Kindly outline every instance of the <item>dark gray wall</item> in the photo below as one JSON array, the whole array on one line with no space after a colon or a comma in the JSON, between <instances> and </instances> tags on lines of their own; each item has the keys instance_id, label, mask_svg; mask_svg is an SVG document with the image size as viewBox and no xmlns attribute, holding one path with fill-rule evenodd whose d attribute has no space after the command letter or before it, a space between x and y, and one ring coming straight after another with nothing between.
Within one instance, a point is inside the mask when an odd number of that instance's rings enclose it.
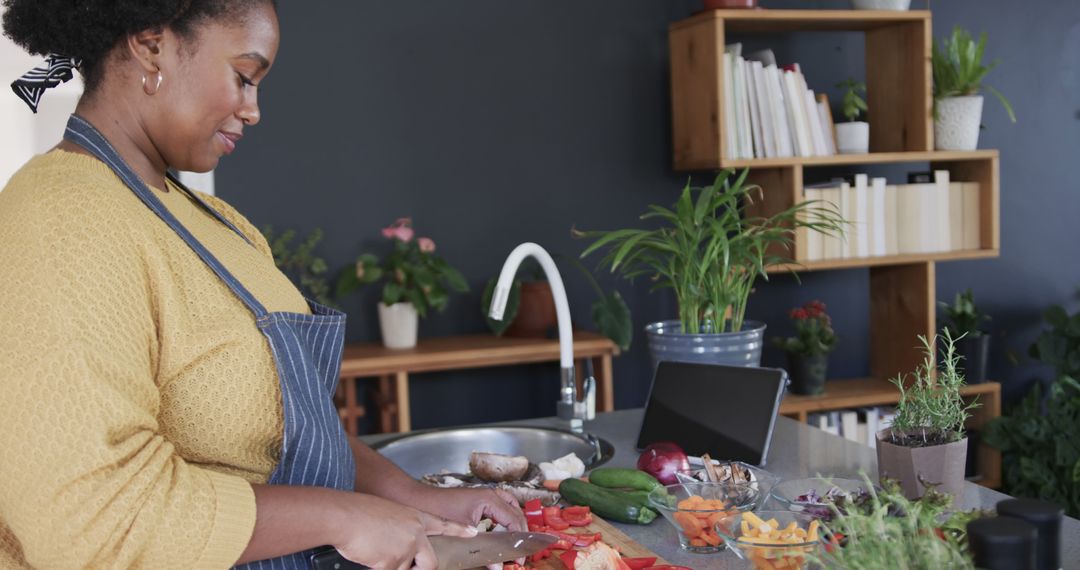
<instances>
[{"instance_id":1,"label":"dark gray wall","mask_svg":"<svg viewBox=\"0 0 1080 570\"><path fill-rule=\"evenodd\" d=\"M554 253L577 255L583 244L569 238L570 227L609 228L630 225L649 203L670 203L688 176L672 171L666 27L698 10L698 0L623 0L508 2L498 0L370 2L281 3L282 50L261 95L264 120L218 170L218 193L258 224L328 232L321 252L335 269L382 245L377 231L399 216L412 216L419 234L434 237L442 254L467 275L474 291L454 299L447 311L421 322L421 336L485 331L479 305L480 290L516 243L535 240ZM1080 280L1080 256L1073 244L1080 197L1072 171L1080 146L1080 4L1070 1L954 0L934 3L936 37L958 24L990 34L989 56L1003 60L989 81L1011 98L1021 122L1012 126L996 102L988 100L981 147L1002 149L1002 258L938 265L938 298L970 286L993 319L996 347L991 369L1013 395L1037 372L1025 354L1046 305L1068 301ZM553 414L558 372L552 364L417 376L412 389L414 426L425 427ZM785 275L761 284L751 303L750 316L770 323L770 333L785 333L787 308L817 297L829 304L842 345L832 358L832 376L856 376L868 374L867 269L803 274L801 285ZM782 59L803 64L812 87L823 91L847 75L863 75L862 42L858 34L796 35L746 39L774 46ZM637 335L633 348L615 361L618 408L641 406L647 394L651 367L639 332L645 323L674 315L671 298L603 276L604 287L618 286L632 308ZM349 341L377 340L374 288L347 300ZM575 322L591 327L587 308L594 296L576 269L562 264ZM842 2L763 1L770 7L842 7ZM782 356L769 349L765 364L782 365ZM1020 358L1016 366L1005 357L1010 350Z\"/></svg>"}]
</instances>

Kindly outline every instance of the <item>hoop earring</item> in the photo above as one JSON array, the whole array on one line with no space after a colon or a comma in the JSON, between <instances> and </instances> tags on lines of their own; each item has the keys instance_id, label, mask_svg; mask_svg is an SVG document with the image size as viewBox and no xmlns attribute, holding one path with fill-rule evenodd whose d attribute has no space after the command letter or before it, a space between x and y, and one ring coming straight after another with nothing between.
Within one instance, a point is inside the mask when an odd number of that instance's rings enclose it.
<instances>
[{"instance_id":1,"label":"hoop earring","mask_svg":"<svg viewBox=\"0 0 1080 570\"><path fill-rule=\"evenodd\" d=\"M156 73L156 80L152 88L150 86L150 82L147 81L147 75L142 75L142 87L145 94L152 96L157 93L163 80L163 75L159 69Z\"/></svg>"}]
</instances>

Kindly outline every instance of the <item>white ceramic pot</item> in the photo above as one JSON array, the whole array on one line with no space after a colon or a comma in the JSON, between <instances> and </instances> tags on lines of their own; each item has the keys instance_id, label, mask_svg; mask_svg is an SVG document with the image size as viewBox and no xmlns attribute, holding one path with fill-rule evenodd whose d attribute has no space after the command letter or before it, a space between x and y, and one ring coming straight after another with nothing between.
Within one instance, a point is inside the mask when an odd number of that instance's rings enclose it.
<instances>
[{"instance_id":1,"label":"white ceramic pot","mask_svg":"<svg viewBox=\"0 0 1080 570\"><path fill-rule=\"evenodd\" d=\"M838 123L835 125L837 149L840 154L861 154L869 152L869 126L868 122L857 121L853 122Z\"/></svg>"},{"instance_id":2,"label":"white ceramic pot","mask_svg":"<svg viewBox=\"0 0 1080 570\"><path fill-rule=\"evenodd\" d=\"M864 10L892 10L905 11L909 9L911 0L852 0L855 9Z\"/></svg>"},{"instance_id":3,"label":"white ceramic pot","mask_svg":"<svg viewBox=\"0 0 1080 570\"><path fill-rule=\"evenodd\" d=\"M935 149L940 150L975 150L977 146L981 121L983 102L983 96L944 97L936 102L937 116L934 123Z\"/></svg>"},{"instance_id":4,"label":"white ceramic pot","mask_svg":"<svg viewBox=\"0 0 1080 570\"><path fill-rule=\"evenodd\" d=\"M397 303L388 306L380 302L378 306L379 323L384 346L394 349L415 347L417 343L418 319L417 311L413 304L406 302Z\"/></svg>"}]
</instances>

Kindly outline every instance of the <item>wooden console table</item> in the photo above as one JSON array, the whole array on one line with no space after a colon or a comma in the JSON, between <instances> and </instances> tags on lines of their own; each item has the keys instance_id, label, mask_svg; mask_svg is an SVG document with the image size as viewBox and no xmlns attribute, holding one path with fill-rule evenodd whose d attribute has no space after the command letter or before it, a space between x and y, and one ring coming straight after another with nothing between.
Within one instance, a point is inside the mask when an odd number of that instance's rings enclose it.
<instances>
[{"instance_id":1,"label":"wooden console table","mask_svg":"<svg viewBox=\"0 0 1080 570\"><path fill-rule=\"evenodd\" d=\"M844 379L827 381L824 394L812 396L786 394L778 412L806 424L809 413L875 406L895 406L900 398L897 388L888 381L879 379ZM960 393L967 398L978 398L980 406L974 409L967 427L981 431L989 421L1001 415L1001 385L995 382L965 385ZM978 447L978 472L983 476L978 484L995 489L1001 486L1001 452L980 440Z\"/></svg>"},{"instance_id":2,"label":"wooden console table","mask_svg":"<svg viewBox=\"0 0 1080 570\"><path fill-rule=\"evenodd\" d=\"M508 338L482 334L421 339L414 349L388 349L378 343L345 344L336 403L347 434L359 435L358 419L365 413L358 400L358 383L361 378L379 378L375 398L378 407L379 423L382 432L406 432L411 430L409 395L409 374L522 364L559 361L559 342L552 339ZM591 331L574 331L574 355L580 383L582 367L580 361L587 358L593 359L597 388L596 400L597 412L614 410L612 357L619 354L619 348L608 338ZM551 382L558 382L556 373Z\"/></svg>"}]
</instances>

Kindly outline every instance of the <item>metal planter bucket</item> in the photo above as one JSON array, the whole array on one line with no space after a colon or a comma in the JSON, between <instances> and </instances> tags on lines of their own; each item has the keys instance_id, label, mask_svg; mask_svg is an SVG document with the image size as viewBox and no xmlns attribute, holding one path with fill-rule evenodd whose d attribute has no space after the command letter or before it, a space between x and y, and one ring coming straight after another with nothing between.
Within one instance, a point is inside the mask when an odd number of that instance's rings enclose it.
<instances>
[{"instance_id":1,"label":"metal planter bucket","mask_svg":"<svg viewBox=\"0 0 1080 570\"><path fill-rule=\"evenodd\" d=\"M668 320L648 324L645 329L648 339L648 344L654 368L662 361L670 361L755 367L760 365L761 353L766 324L755 321L745 321L742 330L737 332L687 334L682 332L680 320Z\"/></svg>"}]
</instances>

